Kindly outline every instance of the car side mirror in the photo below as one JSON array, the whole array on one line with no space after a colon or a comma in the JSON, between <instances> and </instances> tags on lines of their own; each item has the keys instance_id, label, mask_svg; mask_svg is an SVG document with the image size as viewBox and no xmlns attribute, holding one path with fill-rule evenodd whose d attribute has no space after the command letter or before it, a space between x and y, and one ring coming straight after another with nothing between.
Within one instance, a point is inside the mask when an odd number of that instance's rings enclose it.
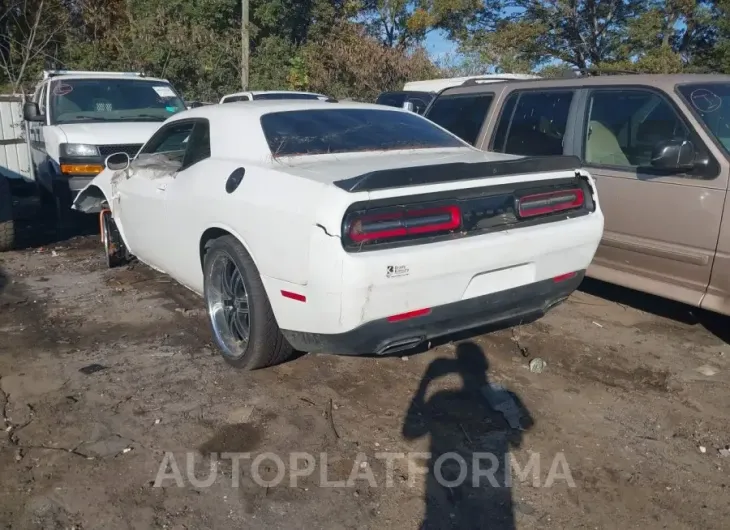
<instances>
[{"instance_id":1,"label":"car side mirror","mask_svg":"<svg viewBox=\"0 0 730 530\"><path fill-rule=\"evenodd\" d=\"M41 122L45 121L45 116L40 113L39 107L36 102L26 102L23 106L23 116L24 120L32 122Z\"/></svg>"},{"instance_id":2,"label":"car side mirror","mask_svg":"<svg viewBox=\"0 0 730 530\"><path fill-rule=\"evenodd\" d=\"M415 112L415 107L412 101L407 101L403 103L403 108L408 111L411 112Z\"/></svg>"},{"instance_id":3,"label":"car side mirror","mask_svg":"<svg viewBox=\"0 0 730 530\"><path fill-rule=\"evenodd\" d=\"M130 163L130 158L128 154L123 152L119 152L110 155L106 158L105 163L106 168L116 171L125 170L129 167Z\"/></svg>"},{"instance_id":4,"label":"car side mirror","mask_svg":"<svg viewBox=\"0 0 730 530\"><path fill-rule=\"evenodd\" d=\"M654 146L651 157L651 166L657 169L663 170L676 171L691 170L695 165L696 151L691 141L688 140L674 139L673 140L661 141Z\"/></svg>"}]
</instances>

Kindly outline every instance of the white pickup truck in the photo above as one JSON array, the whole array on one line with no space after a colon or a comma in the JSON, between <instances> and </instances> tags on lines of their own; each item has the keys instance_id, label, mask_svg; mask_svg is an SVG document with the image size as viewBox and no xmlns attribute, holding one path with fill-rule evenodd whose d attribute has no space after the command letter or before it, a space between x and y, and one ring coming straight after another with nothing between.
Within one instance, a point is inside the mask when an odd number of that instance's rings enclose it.
<instances>
[{"instance_id":1,"label":"white pickup truck","mask_svg":"<svg viewBox=\"0 0 730 530\"><path fill-rule=\"evenodd\" d=\"M141 73L125 72L55 71L44 71L31 100L24 103L23 116L27 123L33 173L44 200L56 209L60 224L64 223L71 204L77 193L104 169L104 161L109 154L124 152L133 157L163 121L173 114L186 109L183 99L167 80L148 77Z\"/></svg>"}]
</instances>

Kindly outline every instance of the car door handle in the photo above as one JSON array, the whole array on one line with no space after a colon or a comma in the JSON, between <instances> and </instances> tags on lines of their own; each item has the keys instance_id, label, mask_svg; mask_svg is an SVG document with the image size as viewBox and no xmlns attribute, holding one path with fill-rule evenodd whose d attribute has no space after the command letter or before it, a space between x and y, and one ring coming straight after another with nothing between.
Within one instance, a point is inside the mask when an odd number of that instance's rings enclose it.
<instances>
[{"instance_id":1,"label":"car door handle","mask_svg":"<svg viewBox=\"0 0 730 530\"><path fill-rule=\"evenodd\" d=\"M157 186L157 190L160 191L165 191L166 189L166 184L160 184Z\"/></svg>"}]
</instances>

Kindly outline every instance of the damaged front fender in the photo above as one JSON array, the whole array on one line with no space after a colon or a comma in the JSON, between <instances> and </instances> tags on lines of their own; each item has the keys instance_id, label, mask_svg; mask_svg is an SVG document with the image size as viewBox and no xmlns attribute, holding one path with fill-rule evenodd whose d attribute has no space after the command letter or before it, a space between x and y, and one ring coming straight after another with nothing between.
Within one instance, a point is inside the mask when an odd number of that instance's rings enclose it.
<instances>
[{"instance_id":1,"label":"damaged front fender","mask_svg":"<svg viewBox=\"0 0 730 530\"><path fill-rule=\"evenodd\" d=\"M98 213L108 207L114 214L115 206L114 202L116 197L116 182L125 175L123 171L117 171L105 170L98 175L85 187L77 195L72 205L73 209L86 213Z\"/></svg>"}]
</instances>

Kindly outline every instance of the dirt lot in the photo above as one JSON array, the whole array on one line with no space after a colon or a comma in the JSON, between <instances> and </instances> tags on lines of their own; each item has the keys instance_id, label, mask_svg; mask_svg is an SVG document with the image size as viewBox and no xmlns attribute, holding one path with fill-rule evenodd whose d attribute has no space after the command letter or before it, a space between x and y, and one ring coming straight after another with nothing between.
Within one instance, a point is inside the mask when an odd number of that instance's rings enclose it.
<instances>
[{"instance_id":1,"label":"dirt lot","mask_svg":"<svg viewBox=\"0 0 730 530\"><path fill-rule=\"evenodd\" d=\"M12 252L0 259L0 528L69 529L418 528L427 515L435 528L728 528L729 471L730 347L714 330L728 330L727 319L691 320L685 308L592 283L539 322L433 346L432 350L400 358L352 358L313 353L271 369L246 374L229 368L214 352L200 299L140 264L115 270L105 270L97 238L90 235L52 246ZM466 483L445 488L413 470L437 464L414 452L458 451L471 463L471 454L488 452L501 461L511 453L512 474L499 467L496 485ZM496 382L515 394L507 403L520 409L522 430L510 428L507 415L493 409L495 390L485 398L484 391ZM277 464L270 458L259 466L242 460L239 477L230 460L215 457L221 452L279 455L287 478L276 485ZM316 471L291 485L291 452L313 454ZM161 465L173 477L169 453L181 472L182 486L170 478L156 485ZM189 461L202 482L214 468L213 483L194 485L186 473ZM548 363L543 373L532 373L527 365L537 356ZM524 471L532 454L539 455L538 477ZM361 474L353 483L327 488L327 481L346 480L353 472ZM405 453L389 467L379 452ZM448 480L458 468L444 465L443 474Z\"/></svg>"}]
</instances>

